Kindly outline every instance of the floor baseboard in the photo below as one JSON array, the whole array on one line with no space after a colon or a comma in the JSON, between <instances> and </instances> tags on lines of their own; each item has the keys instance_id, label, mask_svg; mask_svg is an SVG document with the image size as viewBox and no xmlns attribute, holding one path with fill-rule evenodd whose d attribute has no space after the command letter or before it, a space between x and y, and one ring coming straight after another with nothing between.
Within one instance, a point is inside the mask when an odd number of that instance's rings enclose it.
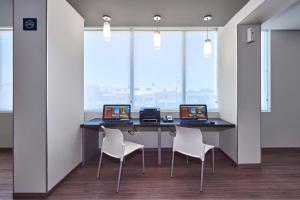
<instances>
[{"instance_id":1,"label":"floor baseboard","mask_svg":"<svg viewBox=\"0 0 300 200\"><path fill-rule=\"evenodd\" d=\"M48 193L13 193L13 199L47 199L48 197Z\"/></svg>"},{"instance_id":2,"label":"floor baseboard","mask_svg":"<svg viewBox=\"0 0 300 200\"><path fill-rule=\"evenodd\" d=\"M68 177L77 169L82 165L81 161L77 166L72 169L63 179L60 180L62 181L60 181L51 189L47 192L47 196L48 196L56 190L64 180Z\"/></svg>"},{"instance_id":3,"label":"floor baseboard","mask_svg":"<svg viewBox=\"0 0 300 200\"><path fill-rule=\"evenodd\" d=\"M12 151L14 149L11 147L0 147L0 151Z\"/></svg>"},{"instance_id":4,"label":"floor baseboard","mask_svg":"<svg viewBox=\"0 0 300 200\"><path fill-rule=\"evenodd\" d=\"M263 152L283 152L296 151L300 151L300 147L265 147L261 149L263 154Z\"/></svg>"},{"instance_id":5,"label":"floor baseboard","mask_svg":"<svg viewBox=\"0 0 300 200\"><path fill-rule=\"evenodd\" d=\"M51 194L52 193L61 185L64 180L72 174L75 170L81 166L81 162L74 168L60 181L50 190L46 193L13 193L13 199L47 199Z\"/></svg>"},{"instance_id":6,"label":"floor baseboard","mask_svg":"<svg viewBox=\"0 0 300 200\"><path fill-rule=\"evenodd\" d=\"M218 147L214 149L217 149L223 154L230 160L231 160L232 163L236 166L238 166L238 164L229 156L219 147Z\"/></svg>"}]
</instances>

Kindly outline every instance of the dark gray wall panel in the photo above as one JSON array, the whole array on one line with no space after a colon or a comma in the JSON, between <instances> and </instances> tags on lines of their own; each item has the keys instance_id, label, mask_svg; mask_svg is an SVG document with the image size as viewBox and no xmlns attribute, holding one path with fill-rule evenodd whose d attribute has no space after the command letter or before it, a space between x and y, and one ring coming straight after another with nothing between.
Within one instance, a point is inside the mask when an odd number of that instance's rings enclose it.
<instances>
[{"instance_id":1,"label":"dark gray wall panel","mask_svg":"<svg viewBox=\"0 0 300 200\"><path fill-rule=\"evenodd\" d=\"M300 73L300 31L272 31L271 34L271 113L262 113L261 122L262 146L265 147L300 147L300 134L299 130L300 108L299 104L300 100L300 95L299 91L300 79L299 77Z\"/></svg>"}]
</instances>

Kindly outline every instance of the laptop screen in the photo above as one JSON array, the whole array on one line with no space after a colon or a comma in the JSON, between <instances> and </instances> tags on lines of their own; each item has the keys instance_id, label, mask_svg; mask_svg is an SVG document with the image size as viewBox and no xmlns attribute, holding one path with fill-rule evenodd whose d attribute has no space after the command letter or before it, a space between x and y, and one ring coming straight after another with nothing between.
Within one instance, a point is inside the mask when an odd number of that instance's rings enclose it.
<instances>
[{"instance_id":1,"label":"laptop screen","mask_svg":"<svg viewBox=\"0 0 300 200\"><path fill-rule=\"evenodd\" d=\"M180 119L197 120L206 120L208 119L207 114L207 106L203 104L199 104L197 105L180 105Z\"/></svg>"},{"instance_id":2,"label":"laptop screen","mask_svg":"<svg viewBox=\"0 0 300 200\"><path fill-rule=\"evenodd\" d=\"M131 109L130 105L104 105L103 108L103 119L116 120L130 120L131 116Z\"/></svg>"}]
</instances>

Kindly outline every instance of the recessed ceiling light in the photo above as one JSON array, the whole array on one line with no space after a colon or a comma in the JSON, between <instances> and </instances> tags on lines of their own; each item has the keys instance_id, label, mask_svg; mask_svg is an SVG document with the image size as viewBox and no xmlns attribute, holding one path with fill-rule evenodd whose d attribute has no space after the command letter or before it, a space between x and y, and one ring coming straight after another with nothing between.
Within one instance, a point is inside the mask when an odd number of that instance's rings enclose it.
<instances>
[{"instance_id":1,"label":"recessed ceiling light","mask_svg":"<svg viewBox=\"0 0 300 200\"><path fill-rule=\"evenodd\" d=\"M104 15L103 18L104 21L110 21L111 20L110 16L106 15Z\"/></svg>"},{"instance_id":2,"label":"recessed ceiling light","mask_svg":"<svg viewBox=\"0 0 300 200\"><path fill-rule=\"evenodd\" d=\"M153 17L154 21L160 21L161 20L161 16L160 15L156 15Z\"/></svg>"},{"instance_id":3,"label":"recessed ceiling light","mask_svg":"<svg viewBox=\"0 0 300 200\"><path fill-rule=\"evenodd\" d=\"M212 19L212 15L207 15L205 16L204 16L203 20L206 21L210 21Z\"/></svg>"}]
</instances>

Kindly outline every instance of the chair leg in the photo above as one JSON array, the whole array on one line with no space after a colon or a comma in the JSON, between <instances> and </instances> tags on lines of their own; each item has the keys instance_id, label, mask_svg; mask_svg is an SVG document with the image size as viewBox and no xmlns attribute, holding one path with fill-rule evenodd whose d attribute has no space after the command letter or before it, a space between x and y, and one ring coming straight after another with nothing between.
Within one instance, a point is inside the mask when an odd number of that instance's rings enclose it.
<instances>
[{"instance_id":1,"label":"chair leg","mask_svg":"<svg viewBox=\"0 0 300 200\"><path fill-rule=\"evenodd\" d=\"M97 175L97 179L99 179L100 171L102 160L103 153L101 151L99 162Z\"/></svg>"},{"instance_id":2,"label":"chair leg","mask_svg":"<svg viewBox=\"0 0 300 200\"><path fill-rule=\"evenodd\" d=\"M214 174L214 169L215 167L214 164L215 166L214 162L215 164L214 157L214 148L212 148L212 170Z\"/></svg>"},{"instance_id":3,"label":"chair leg","mask_svg":"<svg viewBox=\"0 0 300 200\"><path fill-rule=\"evenodd\" d=\"M173 172L174 158L174 151L172 151L172 156L171 169L171 177L173 177Z\"/></svg>"},{"instance_id":4,"label":"chair leg","mask_svg":"<svg viewBox=\"0 0 300 200\"><path fill-rule=\"evenodd\" d=\"M204 166L205 162L203 161L202 160L201 167L201 181L200 190L202 193L203 189L203 180L204 176L203 178L204 174Z\"/></svg>"},{"instance_id":5,"label":"chair leg","mask_svg":"<svg viewBox=\"0 0 300 200\"><path fill-rule=\"evenodd\" d=\"M143 167L142 172L144 175L145 170L145 166L144 157L144 148L142 148L142 167Z\"/></svg>"},{"instance_id":6,"label":"chair leg","mask_svg":"<svg viewBox=\"0 0 300 200\"><path fill-rule=\"evenodd\" d=\"M186 157L186 162L187 166L189 162L189 157L187 155Z\"/></svg>"},{"instance_id":7,"label":"chair leg","mask_svg":"<svg viewBox=\"0 0 300 200\"><path fill-rule=\"evenodd\" d=\"M120 180L121 176L122 168L123 161L120 161L119 172L118 177L117 190L116 192L118 193L119 192Z\"/></svg>"}]
</instances>

